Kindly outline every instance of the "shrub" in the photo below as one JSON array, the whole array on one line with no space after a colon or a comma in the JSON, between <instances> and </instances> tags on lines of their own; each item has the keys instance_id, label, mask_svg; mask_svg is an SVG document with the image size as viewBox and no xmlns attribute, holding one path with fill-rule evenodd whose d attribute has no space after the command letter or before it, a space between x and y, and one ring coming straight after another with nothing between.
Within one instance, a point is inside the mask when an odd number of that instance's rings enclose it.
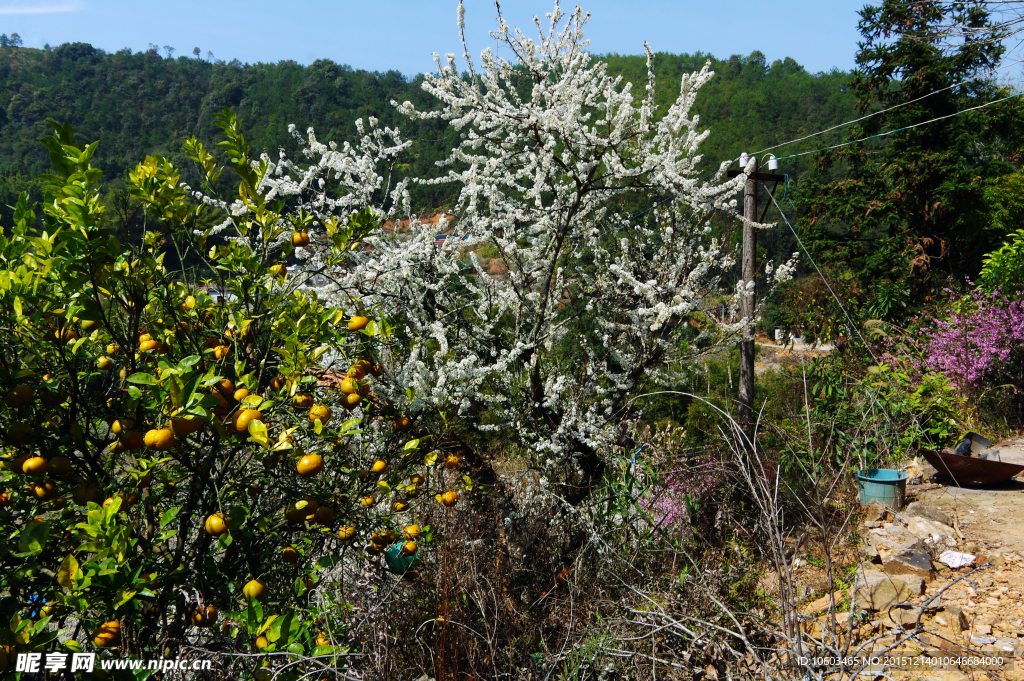
<instances>
[{"instance_id":1,"label":"shrub","mask_svg":"<svg viewBox=\"0 0 1024 681\"><path fill-rule=\"evenodd\" d=\"M327 655L318 664L330 668L335 645L319 639L312 621L339 608L333 602L311 607L307 599L324 569L364 546L371 555L393 544L411 518L413 499L402 513L392 503L414 495L409 477L418 442L391 425L400 415L375 402L378 340L386 336L375 322L358 331L341 310L329 308L301 284L316 272L290 279L279 269L302 222L290 220L255 189L267 167L255 163L232 115L220 117L239 182L240 210L229 233L205 256L213 278L202 283L162 265L168 249L186 250L206 240L191 230L209 208L192 200L168 159L150 156L130 174L130 192L149 226L140 245L120 244L97 196L98 171L89 164L97 145L80 146L66 123L44 141L56 170L47 184L41 224L23 193L9 235L0 239L0 320L7 332L0 336L0 382L6 395L0 416L0 441L4 454L0 592L2 615L13 627L0 629L0 642L24 650L48 650L63 627L73 637L60 645L67 651L113 646L127 652L162 649L167 657L193 645L208 653L232 653L266 635L268 653L286 649L295 655ZM374 460L348 440L369 428L391 449L384 471L360 475ZM365 229L357 214L334 240L340 250L349 249ZM192 139L186 148L210 179L219 173L208 152ZM360 497L382 498L397 489L384 512L359 505ZM92 636L104 622L119 621L117 636ZM336 389L346 370L359 379L354 391ZM280 558L285 547L294 547L299 559L289 564ZM355 527L355 537L339 537L338 528ZM362 401L353 418L343 417Z\"/></svg>"}]
</instances>

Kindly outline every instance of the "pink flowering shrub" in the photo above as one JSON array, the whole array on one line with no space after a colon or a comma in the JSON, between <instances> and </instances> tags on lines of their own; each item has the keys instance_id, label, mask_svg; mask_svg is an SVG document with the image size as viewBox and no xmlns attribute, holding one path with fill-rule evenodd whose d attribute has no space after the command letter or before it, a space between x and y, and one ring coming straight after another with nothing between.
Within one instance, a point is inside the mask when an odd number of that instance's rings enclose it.
<instances>
[{"instance_id":1,"label":"pink flowering shrub","mask_svg":"<svg viewBox=\"0 0 1024 681\"><path fill-rule=\"evenodd\" d=\"M691 515L702 496L715 488L715 482L722 477L715 471L715 462L709 454L696 454L690 458L666 469L659 471L660 483L654 490L650 498L642 499L641 504L651 515L658 528L670 529L692 520Z\"/></svg>"},{"instance_id":2,"label":"pink flowering shrub","mask_svg":"<svg viewBox=\"0 0 1024 681\"><path fill-rule=\"evenodd\" d=\"M694 522L694 515L709 493L722 487L725 477L721 464L709 450L695 450L683 446L683 430L679 428L667 428L662 430L645 428L640 437L648 441L634 453L634 462L626 464L636 469L645 491L636 501L648 515L653 527L660 531L671 533L678 531L684 525Z\"/></svg>"},{"instance_id":3,"label":"pink flowering shrub","mask_svg":"<svg viewBox=\"0 0 1024 681\"><path fill-rule=\"evenodd\" d=\"M998 291L988 294L978 288L955 300L952 311L946 319L934 319L923 335L923 359L927 368L940 372L963 391L978 394L1010 383L1016 394L1024 381L1024 301L1010 299Z\"/></svg>"}]
</instances>

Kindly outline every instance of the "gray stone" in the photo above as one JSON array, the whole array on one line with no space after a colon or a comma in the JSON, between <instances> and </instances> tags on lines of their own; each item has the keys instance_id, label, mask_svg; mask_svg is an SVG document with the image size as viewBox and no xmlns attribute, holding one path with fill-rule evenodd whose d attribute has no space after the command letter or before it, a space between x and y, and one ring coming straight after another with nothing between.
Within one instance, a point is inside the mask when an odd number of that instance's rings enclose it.
<instances>
[{"instance_id":1,"label":"gray stone","mask_svg":"<svg viewBox=\"0 0 1024 681\"><path fill-rule=\"evenodd\" d=\"M862 521L868 522L872 522L885 520L889 510L885 505L877 501L873 501L861 506Z\"/></svg>"},{"instance_id":2,"label":"gray stone","mask_svg":"<svg viewBox=\"0 0 1024 681\"><path fill-rule=\"evenodd\" d=\"M884 610L922 594L924 590L924 580L916 575L890 575L876 570L862 569L857 575L854 585L854 599L857 606L864 610L875 611Z\"/></svg>"},{"instance_id":3,"label":"gray stone","mask_svg":"<svg viewBox=\"0 0 1024 681\"><path fill-rule=\"evenodd\" d=\"M911 517L907 527L908 532L924 541L933 551L956 547L957 543L955 530L948 525L919 517Z\"/></svg>"},{"instance_id":4,"label":"gray stone","mask_svg":"<svg viewBox=\"0 0 1024 681\"><path fill-rule=\"evenodd\" d=\"M909 549L892 554L883 564L883 572L892 575L917 575L927 582L931 582L935 576L930 555L927 551Z\"/></svg>"},{"instance_id":5,"label":"gray stone","mask_svg":"<svg viewBox=\"0 0 1024 681\"><path fill-rule=\"evenodd\" d=\"M955 604L948 604L943 607L942 612L945 616L944 618L952 629L959 631L966 631L970 626L970 622L960 606Z\"/></svg>"},{"instance_id":6,"label":"gray stone","mask_svg":"<svg viewBox=\"0 0 1024 681\"><path fill-rule=\"evenodd\" d=\"M930 547L921 539L911 533L902 525L890 523L886 523L883 527L870 530L865 537L865 552L872 557L878 556L884 562L892 555L910 551L917 551L929 553Z\"/></svg>"},{"instance_id":7,"label":"gray stone","mask_svg":"<svg viewBox=\"0 0 1024 681\"><path fill-rule=\"evenodd\" d=\"M889 609L886 619L899 628L910 630L917 627L922 608L914 607L909 608L903 607L898 607Z\"/></svg>"},{"instance_id":8,"label":"gray stone","mask_svg":"<svg viewBox=\"0 0 1024 681\"><path fill-rule=\"evenodd\" d=\"M908 505L902 514L907 518L914 517L920 517L940 523L947 526L951 526L953 521L942 511L932 506L922 503L924 502L915 501Z\"/></svg>"},{"instance_id":9,"label":"gray stone","mask_svg":"<svg viewBox=\"0 0 1024 681\"><path fill-rule=\"evenodd\" d=\"M1019 655L1024 646L1016 639L997 637L994 645L998 651L1012 655Z\"/></svg>"}]
</instances>

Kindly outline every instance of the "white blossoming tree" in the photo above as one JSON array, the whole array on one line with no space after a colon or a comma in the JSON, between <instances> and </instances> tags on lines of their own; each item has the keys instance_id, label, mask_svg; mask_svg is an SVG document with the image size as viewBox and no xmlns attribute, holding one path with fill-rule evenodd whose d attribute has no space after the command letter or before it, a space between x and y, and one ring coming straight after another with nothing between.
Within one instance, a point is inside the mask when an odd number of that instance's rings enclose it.
<instances>
[{"instance_id":1,"label":"white blossoming tree","mask_svg":"<svg viewBox=\"0 0 1024 681\"><path fill-rule=\"evenodd\" d=\"M480 72L465 47L468 76L459 72L454 55L436 56L437 73L426 77L423 87L442 103L438 110L416 110L411 103L393 103L411 118L442 119L461 132L462 140L443 163L448 173L424 183L449 183L459 188L451 218L433 224L412 219L406 231L385 220L413 214L407 181L390 188L385 166L406 147L395 131L379 129L372 118L359 149L317 143L311 130L305 154L316 162L303 168L282 159L264 183L270 195L300 195L302 208L332 232L355 206L372 204L381 225L364 240L368 247L339 259L324 252L303 253L309 271L327 274L339 304L366 310L395 331L383 357L390 381L378 387L378 397L413 419L424 432L447 436L481 473L488 465L469 443L473 431L508 436L557 474L570 501L581 499L601 478L601 451L622 441L624 420L645 388L678 384L681 365L698 351L679 334L715 293L734 256L710 232L712 215L735 216L735 197L745 178L725 179L726 162L709 178L698 178L699 146L708 134L690 112L700 89L714 75L707 67L682 79L678 100L660 117L654 105L653 55L647 47L649 81L642 96L587 53L583 30L588 17L578 8L567 16L556 6L545 29L537 19L537 40L510 29L501 17L493 36L511 49L513 63L484 50ZM729 342L751 327L748 320L715 329L719 342ZM489 274L476 255L483 248L502 262L504 274ZM638 206L651 207L637 220L627 213ZM789 266L774 270L775 281L788 276Z\"/></svg>"},{"instance_id":2,"label":"white blossoming tree","mask_svg":"<svg viewBox=\"0 0 1024 681\"><path fill-rule=\"evenodd\" d=\"M66 123L44 141L57 174L48 177L42 229L23 193L9 239L0 239L0 313L11 332L2 337L0 519L6 557L0 609L12 626L0 638L0 670L15 648L42 651L58 645L58 628L75 631L64 648L139 654L158 644L170 658L182 649L227 660L222 678L405 678L458 668L460 655L496 669L532 647L546 629L533 606L548 594L542 580L587 579L585 553L605 540L584 527L582 502L600 483L607 454L625 438L646 394L682 383L687 361L748 334L752 319L727 326L704 314L734 258L712 235L711 218L736 219L733 197L746 179L725 180L725 165L700 178L698 147L707 134L689 112L709 70L683 78L677 101L664 113L654 110L652 74L642 98L587 55L582 10L564 16L557 6L535 41L501 23L494 35L512 49L513 63L484 52L479 73L466 48L467 76L449 56L423 84L441 103L432 111L394 103L412 118L441 118L463 135L437 179L394 178L408 142L370 118L354 144L322 144L308 131L301 161L254 155L230 110L216 118L238 187L234 199L213 198L223 168L194 137L184 143L204 191L185 185L169 159L149 156L129 174L129 192L147 226L140 246L123 246L108 221L90 160L97 147L80 145ZM416 219L410 189L415 182L448 184L456 197L441 221ZM495 473L498 453L509 442L546 477L514 486ZM170 247L204 260L203 280L163 265ZM494 626L489 646L458 644L456 629L472 632ZM606 522L602 536L627 535L632 517ZM687 329L692 321L707 328L710 341L699 350ZM405 579L386 583L373 560ZM503 267L484 268L483 254Z\"/></svg>"}]
</instances>

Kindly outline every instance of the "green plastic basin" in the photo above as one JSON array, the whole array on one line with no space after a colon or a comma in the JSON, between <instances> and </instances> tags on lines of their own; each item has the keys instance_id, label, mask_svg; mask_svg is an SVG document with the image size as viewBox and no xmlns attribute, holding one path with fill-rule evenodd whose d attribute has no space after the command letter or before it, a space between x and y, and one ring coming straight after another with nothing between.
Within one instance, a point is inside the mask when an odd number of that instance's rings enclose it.
<instances>
[{"instance_id":1,"label":"green plastic basin","mask_svg":"<svg viewBox=\"0 0 1024 681\"><path fill-rule=\"evenodd\" d=\"M904 469L860 469L856 473L861 505L876 501L882 503L896 511L902 510L905 502L906 486L908 475Z\"/></svg>"},{"instance_id":2,"label":"green plastic basin","mask_svg":"<svg viewBox=\"0 0 1024 681\"><path fill-rule=\"evenodd\" d=\"M410 556L405 556L401 554L402 543L398 543L387 549L384 553L385 562L390 572L399 575L403 575L410 569L415 566L421 564L418 554Z\"/></svg>"}]
</instances>

